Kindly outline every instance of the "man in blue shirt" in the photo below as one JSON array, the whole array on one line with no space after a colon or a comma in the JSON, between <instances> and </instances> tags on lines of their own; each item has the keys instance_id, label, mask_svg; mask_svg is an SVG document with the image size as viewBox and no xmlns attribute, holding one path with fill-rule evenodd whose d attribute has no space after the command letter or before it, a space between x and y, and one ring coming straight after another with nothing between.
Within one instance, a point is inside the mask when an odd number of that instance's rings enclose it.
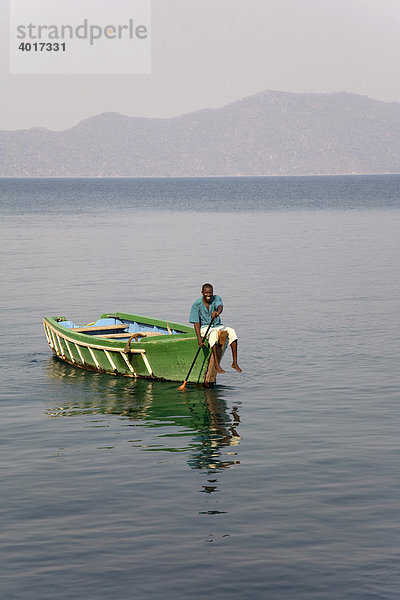
<instances>
[{"instance_id":1,"label":"man in blue shirt","mask_svg":"<svg viewBox=\"0 0 400 600\"><path fill-rule=\"evenodd\" d=\"M223 310L223 305L222 300L219 295L214 295L212 285L207 283L202 286L202 297L198 298L192 305L189 320L193 324L200 348L203 346L202 338L205 334L212 319L214 320L207 336L208 341L213 353L217 373L226 373L221 367L218 360L217 353L218 331L227 331L228 335L228 340L232 353L232 367L238 372L242 372L237 361L237 342L238 338L234 329L229 327L225 327L221 322L220 315Z\"/></svg>"}]
</instances>

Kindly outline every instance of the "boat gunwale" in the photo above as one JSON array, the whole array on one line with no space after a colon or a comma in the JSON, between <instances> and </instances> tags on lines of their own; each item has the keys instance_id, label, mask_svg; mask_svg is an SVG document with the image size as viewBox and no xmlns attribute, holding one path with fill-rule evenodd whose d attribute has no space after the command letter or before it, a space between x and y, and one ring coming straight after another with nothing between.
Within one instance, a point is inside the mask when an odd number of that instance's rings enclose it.
<instances>
[{"instance_id":1,"label":"boat gunwale","mask_svg":"<svg viewBox=\"0 0 400 600\"><path fill-rule=\"evenodd\" d=\"M179 323L154 318L141 315L135 315L128 313L116 312L114 313L105 313L100 316L100 318L116 318L122 320L145 323L149 325L158 326L162 327L166 329L168 324L171 329L177 330L183 335L189 333L193 335L195 334L194 328L190 326ZM160 336L164 336L170 337L170 334L160 334Z\"/></svg>"},{"instance_id":2,"label":"boat gunwale","mask_svg":"<svg viewBox=\"0 0 400 600\"><path fill-rule=\"evenodd\" d=\"M127 344L126 340L113 340L109 338L104 338L90 334L77 332L62 326L62 321L57 321L62 317L44 317L43 322L63 338L73 342L78 342L87 347L92 346L98 348L123 351ZM160 333L160 335L140 338L140 345L157 344L173 344L186 341L190 341L196 338L194 330L187 326L181 324L173 323L168 321L169 326L173 328L177 327L187 329L188 331L173 335ZM157 320L137 315L131 315L127 313L106 313L99 318L116 318L142 322L146 322L150 325L166 326L166 321ZM141 353L145 352L145 348L133 347L131 346L128 351L132 353ZM129 332L126 337L130 337ZM132 319L128 319L128 317L133 317Z\"/></svg>"}]
</instances>

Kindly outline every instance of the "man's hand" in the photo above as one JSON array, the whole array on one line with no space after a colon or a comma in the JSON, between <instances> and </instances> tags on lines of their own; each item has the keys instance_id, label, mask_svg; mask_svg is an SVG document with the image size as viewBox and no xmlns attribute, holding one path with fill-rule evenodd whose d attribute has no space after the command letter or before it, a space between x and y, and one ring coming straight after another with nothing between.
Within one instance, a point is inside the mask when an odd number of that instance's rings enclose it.
<instances>
[{"instance_id":1,"label":"man's hand","mask_svg":"<svg viewBox=\"0 0 400 600\"><path fill-rule=\"evenodd\" d=\"M200 332L200 325L201 324L197 323L192 324L194 325L195 332L198 340L198 344L200 348L205 344L202 342L202 338Z\"/></svg>"},{"instance_id":2,"label":"man's hand","mask_svg":"<svg viewBox=\"0 0 400 600\"><path fill-rule=\"evenodd\" d=\"M214 319L218 317L220 313L217 311L213 311L211 317L212 315L212 319Z\"/></svg>"},{"instance_id":3,"label":"man's hand","mask_svg":"<svg viewBox=\"0 0 400 600\"><path fill-rule=\"evenodd\" d=\"M198 341L199 348L201 348L205 345L203 341L202 342L202 337L200 331L201 330L200 325L199 323L193 323L194 327Z\"/></svg>"}]
</instances>

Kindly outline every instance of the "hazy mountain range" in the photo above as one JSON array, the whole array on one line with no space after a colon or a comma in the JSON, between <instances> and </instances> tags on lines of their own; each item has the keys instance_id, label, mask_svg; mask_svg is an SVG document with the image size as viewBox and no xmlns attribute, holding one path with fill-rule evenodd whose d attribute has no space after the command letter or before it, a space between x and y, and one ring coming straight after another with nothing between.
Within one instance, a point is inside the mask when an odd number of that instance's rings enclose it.
<instances>
[{"instance_id":1,"label":"hazy mountain range","mask_svg":"<svg viewBox=\"0 0 400 600\"><path fill-rule=\"evenodd\" d=\"M82 121L70 129L60 132L39 128L15 131L0 131L0 176L15 177L210 176L391 173L400 173L400 103L388 103L353 94L342 93L328 94L299 94L267 91L235 102L218 109L206 109L173 118L141 118L129 117L116 113L104 113Z\"/></svg>"}]
</instances>

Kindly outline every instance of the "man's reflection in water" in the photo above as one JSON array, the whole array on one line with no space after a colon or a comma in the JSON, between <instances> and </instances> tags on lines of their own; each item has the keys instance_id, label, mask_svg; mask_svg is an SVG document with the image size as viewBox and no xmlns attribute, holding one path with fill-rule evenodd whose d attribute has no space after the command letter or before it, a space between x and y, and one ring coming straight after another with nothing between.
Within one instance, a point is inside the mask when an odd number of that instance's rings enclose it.
<instances>
[{"instance_id":1,"label":"man's reflection in water","mask_svg":"<svg viewBox=\"0 0 400 600\"><path fill-rule=\"evenodd\" d=\"M175 383L152 381L141 379L134 380L126 378L87 372L65 364L52 357L46 367L47 374L57 387L58 406L47 411L49 418L57 418L98 414L123 416L136 423L138 437L145 437L146 441L136 440L134 447L142 447L149 451L189 451L188 465L192 468L206 470L210 476L202 491L210 493L216 490L214 474L238 464L237 449L240 439L238 431L240 420L237 405L229 410L224 398L228 393L228 389L196 387L192 385L183 393ZM164 443L168 439L168 446L160 447L160 437Z\"/></svg>"},{"instance_id":2,"label":"man's reflection in water","mask_svg":"<svg viewBox=\"0 0 400 600\"><path fill-rule=\"evenodd\" d=\"M215 472L232 466L239 463L237 459L226 458L237 454L233 451L224 453L224 449L228 447L234 447L239 444L240 438L237 429L241 420L240 419L236 405L229 414L226 403L216 388L205 388L202 392L204 396L204 425L198 428L198 435L194 438L200 445L191 456L188 462L192 468L211 470ZM210 489L204 491L214 491L211 485Z\"/></svg>"}]
</instances>

